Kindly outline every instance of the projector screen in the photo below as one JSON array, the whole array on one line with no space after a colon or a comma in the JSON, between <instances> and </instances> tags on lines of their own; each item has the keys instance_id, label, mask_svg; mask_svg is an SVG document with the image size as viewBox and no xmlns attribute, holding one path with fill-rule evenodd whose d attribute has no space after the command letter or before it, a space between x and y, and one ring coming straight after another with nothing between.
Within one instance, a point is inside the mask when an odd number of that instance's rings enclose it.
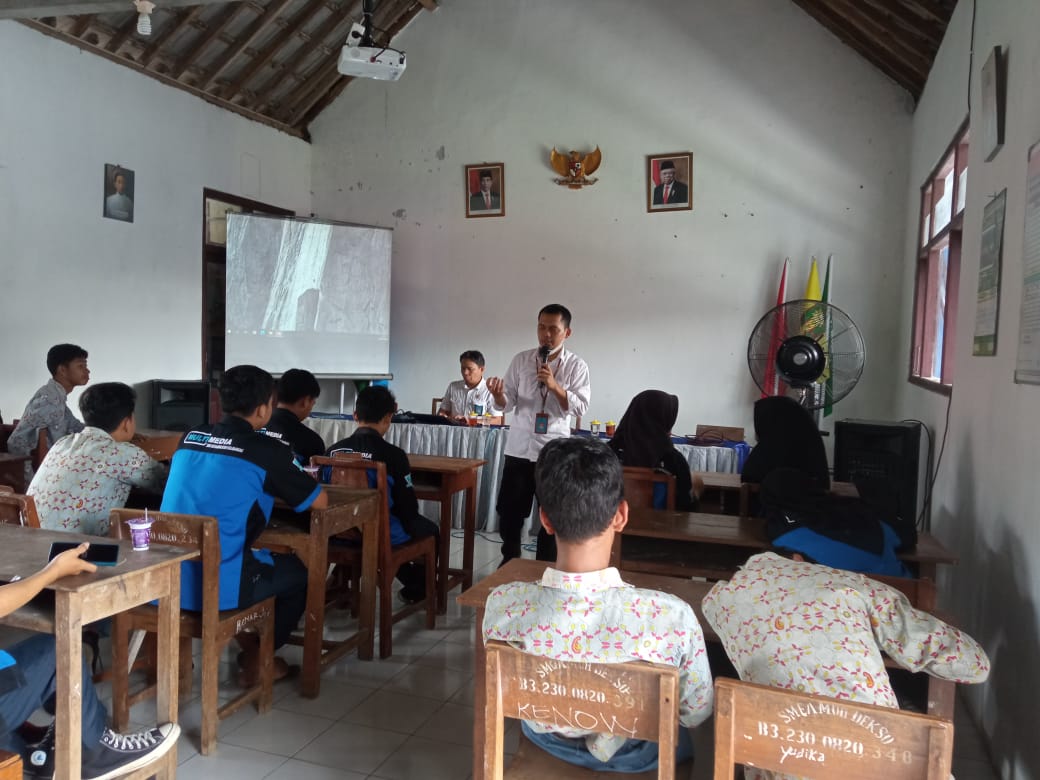
<instances>
[{"instance_id":1,"label":"projector screen","mask_svg":"<svg viewBox=\"0 0 1040 780\"><path fill-rule=\"evenodd\" d=\"M392 233L391 229L258 215L233 213L228 215L226 283L226 367L249 362L278 375L291 368L302 368L321 376L376 376L389 374L390 269Z\"/></svg>"}]
</instances>

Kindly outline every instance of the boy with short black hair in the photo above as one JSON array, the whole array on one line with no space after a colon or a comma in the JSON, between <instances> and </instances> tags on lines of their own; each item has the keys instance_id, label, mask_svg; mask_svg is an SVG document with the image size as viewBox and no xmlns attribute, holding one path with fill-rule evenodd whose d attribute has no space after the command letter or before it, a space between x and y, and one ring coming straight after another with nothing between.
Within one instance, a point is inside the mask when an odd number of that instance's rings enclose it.
<instances>
[{"instance_id":1,"label":"boy with short black hair","mask_svg":"<svg viewBox=\"0 0 1040 780\"><path fill-rule=\"evenodd\" d=\"M275 596L275 648L285 644L305 610L308 572L297 557L252 547L267 524L276 498L283 500L296 512L327 507L328 496L314 480L295 465L289 448L259 431L269 422L274 405L275 380L269 373L251 364L228 368L219 387L224 418L218 423L187 432L174 456L161 507L161 511L216 516L219 524L221 551L219 609L244 607ZM182 565L182 608L197 611L202 607L201 565L191 561ZM259 643L253 633L238 636L244 652L239 657L240 683L249 688L259 675ZM284 659L275 658L275 679L285 677L292 671Z\"/></svg>"},{"instance_id":2,"label":"boy with short black hair","mask_svg":"<svg viewBox=\"0 0 1040 780\"><path fill-rule=\"evenodd\" d=\"M46 430L48 446L52 446L59 439L67 434L80 432L85 427L73 414L67 404L67 396L74 388L88 383L90 374L87 362L88 352L81 347L71 344L57 344L47 352L46 364L52 378L32 396L8 441L8 451L14 454L27 455L36 447L40 430ZM31 474L31 468L27 466L26 471L27 481Z\"/></svg>"},{"instance_id":3,"label":"boy with short black hair","mask_svg":"<svg viewBox=\"0 0 1040 780\"><path fill-rule=\"evenodd\" d=\"M309 465L310 458L315 455L323 455L326 448L321 436L303 423L310 415L320 394L320 384L311 372L300 369L289 369L279 379L277 385L278 402L270 420L263 430L267 435L282 441L290 447L298 463L302 466Z\"/></svg>"},{"instance_id":4,"label":"boy with short black hair","mask_svg":"<svg viewBox=\"0 0 1040 780\"><path fill-rule=\"evenodd\" d=\"M462 379L451 382L444 393L437 414L458 421L465 421L466 417L472 412L478 417L490 416L489 422L493 424L502 424L501 410L497 409L484 378L485 359L481 352L474 350L467 350L459 355L460 367Z\"/></svg>"},{"instance_id":5,"label":"boy with short black hair","mask_svg":"<svg viewBox=\"0 0 1040 780\"><path fill-rule=\"evenodd\" d=\"M52 778L54 774L54 723L49 727L41 742L29 749L15 729L41 707L53 713L57 679L55 639L51 634L38 634L0 652L0 748L23 755L25 776L31 778ZM107 727L107 713L90 679L90 670L84 658L82 672L82 757L80 771L72 773L84 780L106 780L124 775L164 754L176 743L180 730L176 724L164 724L132 734L118 734ZM90 545L85 543L58 555L40 570L22 580L0 586L0 619L20 608L51 584L62 577L95 571L97 567L81 558Z\"/></svg>"},{"instance_id":6,"label":"boy with short black hair","mask_svg":"<svg viewBox=\"0 0 1040 780\"><path fill-rule=\"evenodd\" d=\"M327 452L331 456L339 452L360 453L364 458L385 463L386 467L390 506L390 533L392 545L398 545L414 539L439 536L438 526L420 514L413 486L408 457L404 450L384 440L398 406L394 395L386 386L370 385L359 392L355 404L355 417L359 426L352 435L332 445ZM425 567L420 563L414 561L403 564L398 570L395 577L404 585L399 595L406 602L417 603L425 598Z\"/></svg>"},{"instance_id":7,"label":"boy with short black hair","mask_svg":"<svg viewBox=\"0 0 1040 780\"><path fill-rule=\"evenodd\" d=\"M623 582L616 568L608 566L614 535L622 531L628 520L628 506L623 497L623 469L611 449L598 440L574 437L554 439L541 448L535 474L540 520L545 530L556 537L557 553L555 568L547 567L539 583L516 582L499 587L488 596L482 632L484 640L505 641L532 654L561 660L606 663L642 661L678 666L680 674L679 722L691 728L706 720L712 713L713 689L702 631L692 607L677 597L655 591L635 588ZM657 743L568 728L553 731L543 724L522 722L523 734L542 749L563 760L598 771L643 772L657 768ZM680 730L677 762L692 755L692 744L685 728Z\"/></svg>"},{"instance_id":8,"label":"boy with short black hair","mask_svg":"<svg viewBox=\"0 0 1040 780\"><path fill-rule=\"evenodd\" d=\"M131 387L122 383L112 382L92 385L82 395L79 404L86 426L82 431L58 440L48 453L26 492L34 497L43 528L107 536L110 509L124 507L132 487L159 494L165 485L167 469L131 442L136 431L134 411L136 395Z\"/></svg>"}]
</instances>

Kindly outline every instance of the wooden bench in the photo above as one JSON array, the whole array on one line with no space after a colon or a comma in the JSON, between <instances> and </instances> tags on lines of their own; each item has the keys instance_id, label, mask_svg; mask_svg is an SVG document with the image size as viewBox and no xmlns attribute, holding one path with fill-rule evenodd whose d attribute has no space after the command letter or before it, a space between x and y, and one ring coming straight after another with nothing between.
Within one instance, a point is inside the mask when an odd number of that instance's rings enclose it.
<instances>
[{"instance_id":1,"label":"wooden bench","mask_svg":"<svg viewBox=\"0 0 1040 780\"><path fill-rule=\"evenodd\" d=\"M678 732L679 675L677 667L636 662L609 664L594 664L560 661L526 653L501 642L491 641L486 646L486 714L484 744L484 777L490 779L543 780L547 778L600 778L604 774L562 762L521 737L520 748L506 771L504 760L504 718L519 718L555 726L568 725L591 731L659 742L658 771L623 775L627 777L672 780L676 775L675 755Z\"/></svg>"},{"instance_id":2,"label":"wooden bench","mask_svg":"<svg viewBox=\"0 0 1040 780\"><path fill-rule=\"evenodd\" d=\"M715 682L715 780L732 780L734 765L739 764L814 780L837 778L844 780L949 780L952 760L953 724L940 718L871 705L720 678Z\"/></svg>"},{"instance_id":3,"label":"wooden bench","mask_svg":"<svg viewBox=\"0 0 1040 780\"><path fill-rule=\"evenodd\" d=\"M0 523L19 525L31 528L41 528L41 524L34 500L32 496L17 494L4 486L0 486Z\"/></svg>"}]
</instances>

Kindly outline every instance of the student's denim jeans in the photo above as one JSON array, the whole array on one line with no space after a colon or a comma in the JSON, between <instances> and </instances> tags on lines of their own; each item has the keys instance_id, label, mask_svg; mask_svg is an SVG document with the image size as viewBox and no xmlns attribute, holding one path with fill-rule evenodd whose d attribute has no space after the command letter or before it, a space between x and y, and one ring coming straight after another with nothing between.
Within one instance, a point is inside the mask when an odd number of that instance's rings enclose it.
<instances>
[{"instance_id":1,"label":"student's denim jeans","mask_svg":"<svg viewBox=\"0 0 1040 780\"><path fill-rule=\"evenodd\" d=\"M0 695L0 749L24 754L25 744L15 730L41 707L53 714L56 689L56 648L54 636L41 633L5 650L16 659L16 667L23 679L22 684ZM85 654L82 664L82 736L83 750L86 755L98 747L107 722L107 712L97 696Z\"/></svg>"},{"instance_id":2,"label":"student's denim jeans","mask_svg":"<svg viewBox=\"0 0 1040 780\"><path fill-rule=\"evenodd\" d=\"M521 726L524 735L537 746L559 759L571 764L598 771L624 773L638 773L656 770L658 766L658 742L630 739L606 762L601 761L590 753L586 747L584 738L568 738L552 733L537 733L522 721ZM676 754L676 764L692 758L693 752L692 740L688 729L680 727L678 736Z\"/></svg>"}]
</instances>

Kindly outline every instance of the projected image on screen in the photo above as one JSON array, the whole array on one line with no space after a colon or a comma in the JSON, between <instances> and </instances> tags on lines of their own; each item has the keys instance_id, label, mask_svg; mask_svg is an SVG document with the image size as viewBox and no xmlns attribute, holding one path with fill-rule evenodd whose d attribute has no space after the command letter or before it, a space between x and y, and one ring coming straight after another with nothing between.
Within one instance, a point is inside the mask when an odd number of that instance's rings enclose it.
<instances>
[{"instance_id":1,"label":"projected image on screen","mask_svg":"<svg viewBox=\"0 0 1040 780\"><path fill-rule=\"evenodd\" d=\"M389 367L389 339L391 231L387 229L242 214L229 214L227 234L226 311L226 366L250 362L277 374L295 366L320 374L386 374Z\"/></svg>"}]
</instances>

